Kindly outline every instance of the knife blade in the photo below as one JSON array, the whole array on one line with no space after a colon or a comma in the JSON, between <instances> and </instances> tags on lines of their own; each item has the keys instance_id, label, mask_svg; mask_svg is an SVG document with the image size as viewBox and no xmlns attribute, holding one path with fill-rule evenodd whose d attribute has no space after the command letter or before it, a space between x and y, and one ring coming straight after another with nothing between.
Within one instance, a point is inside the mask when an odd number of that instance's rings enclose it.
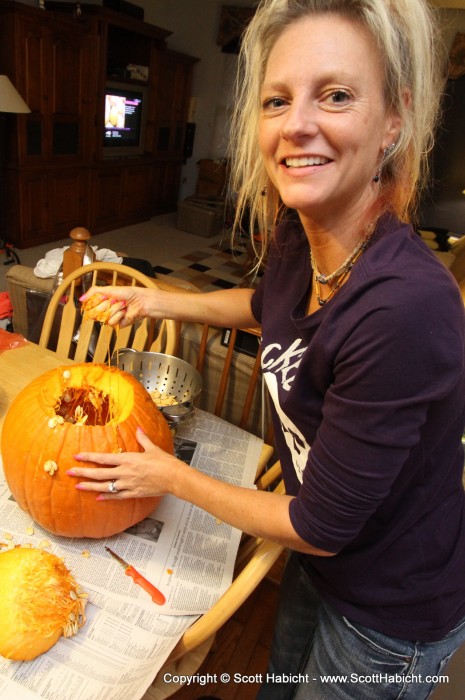
<instances>
[{"instance_id":1,"label":"knife blade","mask_svg":"<svg viewBox=\"0 0 465 700\"><path fill-rule=\"evenodd\" d=\"M131 577L135 583L143 588L151 597L154 602L159 605L163 605L166 601L166 599L162 592L145 578L132 566L107 546L105 548L110 554L114 558L123 566L126 575Z\"/></svg>"}]
</instances>

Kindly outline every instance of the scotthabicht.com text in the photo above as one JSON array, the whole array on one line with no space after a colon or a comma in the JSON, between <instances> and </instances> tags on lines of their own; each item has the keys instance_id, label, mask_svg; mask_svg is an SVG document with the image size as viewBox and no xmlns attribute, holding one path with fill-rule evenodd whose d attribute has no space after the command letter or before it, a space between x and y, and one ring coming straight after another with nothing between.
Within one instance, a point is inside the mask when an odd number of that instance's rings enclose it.
<instances>
[{"instance_id":1,"label":"scotthabicht.com text","mask_svg":"<svg viewBox=\"0 0 465 700\"><path fill-rule=\"evenodd\" d=\"M420 684L425 683L446 684L450 681L448 675L433 675L412 674L408 675L375 673L367 675L352 674L348 675L327 675L319 677L313 677L308 674L264 674L260 673L251 675L235 673L181 675L166 673L163 678L164 682L185 685L203 685L219 683L225 684L234 683L246 683L307 684L319 683L330 684L400 684Z\"/></svg>"}]
</instances>

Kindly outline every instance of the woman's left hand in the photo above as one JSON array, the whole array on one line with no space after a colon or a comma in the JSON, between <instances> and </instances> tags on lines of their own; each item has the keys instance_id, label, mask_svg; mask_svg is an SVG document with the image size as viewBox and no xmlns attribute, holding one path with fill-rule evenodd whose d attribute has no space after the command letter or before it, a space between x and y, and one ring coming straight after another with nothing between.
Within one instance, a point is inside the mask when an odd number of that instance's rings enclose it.
<instances>
[{"instance_id":1,"label":"woman's left hand","mask_svg":"<svg viewBox=\"0 0 465 700\"><path fill-rule=\"evenodd\" d=\"M83 491L94 491L97 495L97 500L136 498L161 496L171 492L171 487L176 476L178 469L186 466L182 461L154 445L148 437L141 430L137 428L137 439L144 451L133 453L112 453L82 452L74 457L79 462L92 462L103 466L95 468L82 466L73 467L67 471L67 475L84 479L76 484L76 488Z\"/></svg>"}]
</instances>

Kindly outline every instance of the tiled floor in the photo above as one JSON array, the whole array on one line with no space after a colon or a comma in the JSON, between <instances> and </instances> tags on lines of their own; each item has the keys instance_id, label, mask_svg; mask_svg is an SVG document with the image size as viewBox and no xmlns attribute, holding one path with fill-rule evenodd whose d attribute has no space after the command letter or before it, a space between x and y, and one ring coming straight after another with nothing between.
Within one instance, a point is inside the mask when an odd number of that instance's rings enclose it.
<instances>
[{"instance_id":1,"label":"tiled floor","mask_svg":"<svg viewBox=\"0 0 465 700\"><path fill-rule=\"evenodd\" d=\"M232 249L216 243L210 246L206 245L197 251L187 253L177 258L166 261L162 264L154 267L154 271L163 274L172 274L177 277L188 280L204 291L211 291L247 285L251 284L249 275L251 259L245 244Z\"/></svg>"}]
</instances>

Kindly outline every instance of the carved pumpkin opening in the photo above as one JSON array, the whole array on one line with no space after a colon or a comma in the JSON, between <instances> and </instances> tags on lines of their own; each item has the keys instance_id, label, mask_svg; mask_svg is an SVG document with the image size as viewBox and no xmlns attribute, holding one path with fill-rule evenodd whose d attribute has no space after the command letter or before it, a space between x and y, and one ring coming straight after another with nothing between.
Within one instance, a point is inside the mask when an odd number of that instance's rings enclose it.
<instances>
[{"instance_id":1,"label":"carved pumpkin opening","mask_svg":"<svg viewBox=\"0 0 465 700\"><path fill-rule=\"evenodd\" d=\"M89 426L103 426L107 424L114 415L114 410L112 407L112 402L109 395L95 387L89 387L79 388L69 387L58 399L57 405L55 409L56 415L61 416L66 422L83 425L84 423Z\"/></svg>"}]
</instances>

